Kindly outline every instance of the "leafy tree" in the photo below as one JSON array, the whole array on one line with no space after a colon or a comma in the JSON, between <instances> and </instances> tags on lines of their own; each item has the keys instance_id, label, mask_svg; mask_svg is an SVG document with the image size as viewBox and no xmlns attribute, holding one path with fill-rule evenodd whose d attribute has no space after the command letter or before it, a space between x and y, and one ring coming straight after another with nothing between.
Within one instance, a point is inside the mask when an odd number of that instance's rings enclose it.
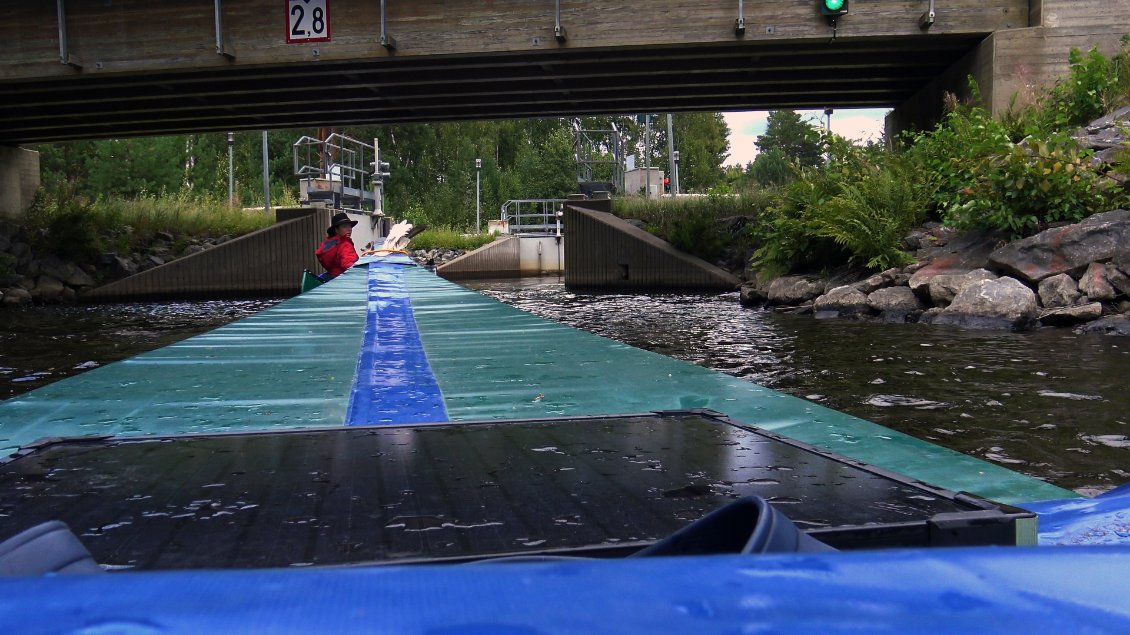
<instances>
[{"instance_id":1,"label":"leafy tree","mask_svg":"<svg viewBox=\"0 0 1130 635\"><path fill-rule=\"evenodd\" d=\"M801 167L819 165L821 161L820 133L808 122L804 121L798 113L792 110L778 110L769 112L766 132L759 136L755 144L761 153L777 150L787 159L796 163Z\"/></svg>"}]
</instances>

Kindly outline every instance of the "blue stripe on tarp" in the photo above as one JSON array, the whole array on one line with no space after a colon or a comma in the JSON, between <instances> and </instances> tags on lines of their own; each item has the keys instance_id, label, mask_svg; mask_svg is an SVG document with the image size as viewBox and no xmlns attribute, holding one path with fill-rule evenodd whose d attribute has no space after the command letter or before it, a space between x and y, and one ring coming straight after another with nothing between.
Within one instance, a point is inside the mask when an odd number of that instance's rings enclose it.
<instances>
[{"instance_id":1,"label":"blue stripe on tarp","mask_svg":"<svg viewBox=\"0 0 1130 635\"><path fill-rule=\"evenodd\" d=\"M346 425L369 425L437 422L449 420L441 393L424 351L416 324L410 299L402 277L402 265L376 262L369 265L367 318L352 391L346 415Z\"/></svg>"}]
</instances>

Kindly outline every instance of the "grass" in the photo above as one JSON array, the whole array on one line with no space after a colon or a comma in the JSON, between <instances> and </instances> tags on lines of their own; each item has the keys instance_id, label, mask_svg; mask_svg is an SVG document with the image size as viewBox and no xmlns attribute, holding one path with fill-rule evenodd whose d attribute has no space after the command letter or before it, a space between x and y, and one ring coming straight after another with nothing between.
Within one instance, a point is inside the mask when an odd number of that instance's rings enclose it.
<instances>
[{"instance_id":1,"label":"grass","mask_svg":"<svg viewBox=\"0 0 1130 635\"><path fill-rule=\"evenodd\" d=\"M271 225L275 219L261 210L232 209L226 202L209 197L195 196L185 192L167 196L144 195L135 199L103 199L89 201L64 189L51 192L41 191L23 219L24 226L42 239L39 248L59 256L72 259L81 264L95 260L101 252L128 253L150 244L160 230L169 233L180 239L242 235Z\"/></svg>"},{"instance_id":2,"label":"grass","mask_svg":"<svg viewBox=\"0 0 1130 635\"><path fill-rule=\"evenodd\" d=\"M490 234L468 234L448 225L438 227L430 227L422 233L414 237L408 248L425 250L436 249L465 250L472 250L493 241L495 237Z\"/></svg>"}]
</instances>

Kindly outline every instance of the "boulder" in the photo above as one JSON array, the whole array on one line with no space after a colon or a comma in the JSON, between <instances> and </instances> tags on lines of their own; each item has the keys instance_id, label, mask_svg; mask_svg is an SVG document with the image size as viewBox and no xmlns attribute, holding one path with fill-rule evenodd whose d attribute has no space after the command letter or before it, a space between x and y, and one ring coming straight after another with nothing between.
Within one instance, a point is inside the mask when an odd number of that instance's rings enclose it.
<instances>
[{"instance_id":1,"label":"boulder","mask_svg":"<svg viewBox=\"0 0 1130 635\"><path fill-rule=\"evenodd\" d=\"M1130 297L1130 277L1116 266L1112 263L1105 263L1105 272L1107 281L1119 294Z\"/></svg>"},{"instance_id":2,"label":"boulder","mask_svg":"<svg viewBox=\"0 0 1130 635\"><path fill-rule=\"evenodd\" d=\"M12 247L12 243L8 237L0 233L0 253L5 253L9 251Z\"/></svg>"},{"instance_id":3,"label":"boulder","mask_svg":"<svg viewBox=\"0 0 1130 635\"><path fill-rule=\"evenodd\" d=\"M1025 328L1034 320L1039 310L1035 293L1021 282L1013 278L1005 277L993 280L984 280L970 284L957 294L952 303L934 319L932 323L985 328Z\"/></svg>"},{"instance_id":4,"label":"boulder","mask_svg":"<svg viewBox=\"0 0 1130 635\"><path fill-rule=\"evenodd\" d=\"M1130 248L1130 211L1120 209L1091 216L1079 223L1046 230L1034 236L1013 242L993 252L989 258L993 266L1018 278L1034 283L1061 273L1072 273L1079 275L1093 262L1119 261L1128 257L1126 253Z\"/></svg>"},{"instance_id":5,"label":"boulder","mask_svg":"<svg viewBox=\"0 0 1130 635\"><path fill-rule=\"evenodd\" d=\"M879 289L897 285L899 280L905 276L905 280L909 280L909 276L902 274L898 268L892 268L869 277L855 285L858 290L865 294L870 294Z\"/></svg>"},{"instance_id":6,"label":"boulder","mask_svg":"<svg viewBox=\"0 0 1130 635\"><path fill-rule=\"evenodd\" d=\"M817 298L814 303L813 310L818 314L834 313L840 316L855 316L869 314L871 309L868 303L868 297L852 285L844 285L835 288Z\"/></svg>"},{"instance_id":7,"label":"boulder","mask_svg":"<svg viewBox=\"0 0 1130 635\"><path fill-rule=\"evenodd\" d=\"M35 288L31 290L31 296L43 302L53 302L58 301L61 297L65 288L64 283L58 279L48 274L41 274L37 280Z\"/></svg>"},{"instance_id":8,"label":"boulder","mask_svg":"<svg viewBox=\"0 0 1130 635\"><path fill-rule=\"evenodd\" d=\"M154 234L155 239L163 242L170 243L174 242L174 237L171 233L164 231L158 231Z\"/></svg>"},{"instance_id":9,"label":"boulder","mask_svg":"<svg viewBox=\"0 0 1130 635\"><path fill-rule=\"evenodd\" d=\"M1096 120L1076 131L1073 136L1084 147L1098 150L1102 150L1119 148L1126 140L1122 134L1121 128L1130 124L1130 107L1123 107L1106 116Z\"/></svg>"},{"instance_id":10,"label":"boulder","mask_svg":"<svg viewBox=\"0 0 1130 635\"><path fill-rule=\"evenodd\" d=\"M11 287L9 288L4 288L2 301L5 306L17 306L30 303L33 300L30 292L20 287Z\"/></svg>"},{"instance_id":11,"label":"boulder","mask_svg":"<svg viewBox=\"0 0 1130 635\"><path fill-rule=\"evenodd\" d=\"M912 291L909 287L889 287L874 291L867 296L868 305L874 310L886 314L904 315L923 310L925 307L921 301Z\"/></svg>"},{"instance_id":12,"label":"boulder","mask_svg":"<svg viewBox=\"0 0 1130 635\"><path fill-rule=\"evenodd\" d=\"M50 276L71 287L91 287L95 285L94 279L74 263L62 261L53 257L48 257L40 262L40 272Z\"/></svg>"},{"instance_id":13,"label":"boulder","mask_svg":"<svg viewBox=\"0 0 1130 635\"><path fill-rule=\"evenodd\" d=\"M1106 268L1102 263L1095 263L1091 263L1080 279L1079 284L1079 288L1091 301L1105 301L1112 300L1116 297L1117 293L1112 285L1107 281Z\"/></svg>"},{"instance_id":14,"label":"boulder","mask_svg":"<svg viewBox=\"0 0 1130 635\"><path fill-rule=\"evenodd\" d=\"M1063 273L1042 280L1039 284L1038 292L1041 303L1046 309L1072 306L1078 301L1081 295L1078 284L1070 275Z\"/></svg>"},{"instance_id":15,"label":"boulder","mask_svg":"<svg viewBox=\"0 0 1130 635\"><path fill-rule=\"evenodd\" d=\"M1085 324L1075 330L1076 333L1083 334L1094 334L1115 335L1130 336L1130 316L1121 315L1102 318Z\"/></svg>"},{"instance_id":16,"label":"boulder","mask_svg":"<svg viewBox=\"0 0 1130 635\"><path fill-rule=\"evenodd\" d=\"M769 288L768 297L770 303L791 305L800 304L818 298L825 290L825 282L817 278L806 276L785 276L772 281Z\"/></svg>"},{"instance_id":17,"label":"boulder","mask_svg":"<svg viewBox=\"0 0 1130 635\"><path fill-rule=\"evenodd\" d=\"M1098 319L1102 316L1103 308L1101 303L1097 302L1087 303L1089 304L1056 308L1044 311L1037 317L1040 323L1051 326L1070 326Z\"/></svg>"},{"instance_id":18,"label":"boulder","mask_svg":"<svg viewBox=\"0 0 1130 635\"><path fill-rule=\"evenodd\" d=\"M948 228L938 228L931 231L933 238L929 245L917 251L916 256L919 261L927 263L925 269L931 269L941 273L949 273L989 267L989 256L999 243L1007 239L1007 234L1000 232L971 231L958 234Z\"/></svg>"},{"instance_id":19,"label":"boulder","mask_svg":"<svg viewBox=\"0 0 1130 635\"><path fill-rule=\"evenodd\" d=\"M190 256L205 251L207 247L197 244L187 246L181 256Z\"/></svg>"},{"instance_id":20,"label":"boulder","mask_svg":"<svg viewBox=\"0 0 1130 635\"><path fill-rule=\"evenodd\" d=\"M985 269L978 269L962 273L942 273L929 277L925 280L928 299L934 306L945 307L949 305L960 291L972 283L995 279L999 277ZM920 282L919 289L923 288Z\"/></svg>"},{"instance_id":21,"label":"boulder","mask_svg":"<svg viewBox=\"0 0 1130 635\"><path fill-rule=\"evenodd\" d=\"M761 306L767 303L768 299L768 294L762 289L756 286L747 284L742 286L740 290L739 301L742 306Z\"/></svg>"}]
</instances>

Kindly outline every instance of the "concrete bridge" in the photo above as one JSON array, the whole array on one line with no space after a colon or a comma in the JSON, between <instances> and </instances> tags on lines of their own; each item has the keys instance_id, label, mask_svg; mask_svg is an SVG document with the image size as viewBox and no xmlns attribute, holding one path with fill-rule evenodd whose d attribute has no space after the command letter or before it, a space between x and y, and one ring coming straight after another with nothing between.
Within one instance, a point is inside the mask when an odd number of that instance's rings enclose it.
<instances>
[{"instance_id":1,"label":"concrete bridge","mask_svg":"<svg viewBox=\"0 0 1130 635\"><path fill-rule=\"evenodd\" d=\"M442 0L213 0L58 0L50 2L6 2L0 8L6 38L0 57L0 94L5 108L0 123L0 212L25 190L19 167L28 157L12 148L22 143L210 131L608 113L740 110L764 108L894 106L890 124L896 128L928 120L939 108L941 90L963 89L967 73L977 77L988 105L999 111L1013 94L1063 73L1069 49L1099 44L1111 51L1130 26L1126 3L1100 0L850 0L850 13L832 25L819 13L817 0L635 0L496 0L489 2L446 2Z\"/></svg>"}]
</instances>

